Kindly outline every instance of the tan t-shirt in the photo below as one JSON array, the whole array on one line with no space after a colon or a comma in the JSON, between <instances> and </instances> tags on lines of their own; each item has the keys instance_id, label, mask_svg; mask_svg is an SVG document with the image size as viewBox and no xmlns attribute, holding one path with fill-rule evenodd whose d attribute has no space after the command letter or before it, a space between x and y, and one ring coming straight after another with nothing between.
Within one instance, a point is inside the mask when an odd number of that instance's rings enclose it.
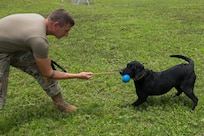
<instances>
[{"instance_id":1,"label":"tan t-shirt","mask_svg":"<svg viewBox=\"0 0 204 136\"><path fill-rule=\"evenodd\" d=\"M12 52L23 51L27 51L31 50L32 51L34 56L36 57L43 58L47 58L48 54L48 42L46 36L46 31L45 18L38 14L13 14L0 19L0 52Z\"/></svg>"}]
</instances>

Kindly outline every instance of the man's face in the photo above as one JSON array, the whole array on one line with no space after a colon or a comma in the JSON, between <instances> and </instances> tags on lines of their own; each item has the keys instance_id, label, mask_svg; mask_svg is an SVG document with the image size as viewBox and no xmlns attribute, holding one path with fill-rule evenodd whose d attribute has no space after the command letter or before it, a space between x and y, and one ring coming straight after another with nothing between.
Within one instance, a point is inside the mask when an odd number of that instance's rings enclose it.
<instances>
[{"instance_id":1,"label":"man's face","mask_svg":"<svg viewBox=\"0 0 204 136\"><path fill-rule=\"evenodd\" d=\"M67 24L63 26L59 26L59 24L57 21L55 24L54 22L53 29L55 30L53 30L55 37L59 39L63 37L67 37L69 33L69 31L70 31L72 26L69 24Z\"/></svg>"}]
</instances>

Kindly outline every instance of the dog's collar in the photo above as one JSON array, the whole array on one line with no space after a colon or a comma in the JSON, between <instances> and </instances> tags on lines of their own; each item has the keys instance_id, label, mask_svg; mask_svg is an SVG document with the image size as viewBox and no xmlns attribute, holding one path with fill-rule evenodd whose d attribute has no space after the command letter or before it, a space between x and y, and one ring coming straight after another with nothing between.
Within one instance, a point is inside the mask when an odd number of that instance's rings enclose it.
<instances>
[{"instance_id":1,"label":"dog's collar","mask_svg":"<svg viewBox=\"0 0 204 136\"><path fill-rule=\"evenodd\" d=\"M144 72L140 77L136 78L133 79L137 81L143 78L145 76L146 72Z\"/></svg>"},{"instance_id":2,"label":"dog's collar","mask_svg":"<svg viewBox=\"0 0 204 136\"><path fill-rule=\"evenodd\" d=\"M139 81L140 80L144 77L146 76L148 71L145 70L142 75L137 78L134 78L135 81Z\"/></svg>"}]
</instances>

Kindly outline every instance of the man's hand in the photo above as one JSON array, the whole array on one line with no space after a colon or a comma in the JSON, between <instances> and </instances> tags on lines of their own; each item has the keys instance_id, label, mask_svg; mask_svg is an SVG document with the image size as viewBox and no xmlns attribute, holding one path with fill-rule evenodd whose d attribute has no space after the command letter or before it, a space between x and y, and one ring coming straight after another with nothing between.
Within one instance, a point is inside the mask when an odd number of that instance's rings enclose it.
<instances>
[{"instance_id":1,"label":"man's hand","mask_svg":"<svg viewBox=\"0 0 204 136\"><path fill-rule=\"evenodd\" d=\"M79 73L79 78L84 79L89 79L93 77L93 73L91 72L83 72Z\"/></svg>"}]
</instances>

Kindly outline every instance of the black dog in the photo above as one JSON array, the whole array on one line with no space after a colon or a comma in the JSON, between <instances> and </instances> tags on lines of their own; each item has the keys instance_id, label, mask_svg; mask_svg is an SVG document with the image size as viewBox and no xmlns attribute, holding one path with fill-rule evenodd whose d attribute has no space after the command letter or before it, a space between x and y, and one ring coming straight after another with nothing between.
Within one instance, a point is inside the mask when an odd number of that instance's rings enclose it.
<instances>
[{"instance_id":1,"label":"black dog","mask_svg":"<svg viewBox=\"0 0 204 136\"><path fill-rule=\"evenodd\" d=\"M174 87L176 88L178 92L177 92L175 96L179 96L183 91L193 102L192 110L194 110L197 105L198 101L198 99L195 95L193 91L196 78L196 76L194 70L194 62L190 58L180 55L172 55L169 57L174 57L183 59L189 63L190 64L180 64L161 72L154 72L150 70L146 69L145 69L143 65L136 61L133 61L127 64L127 67L121 70L120 69L120 74L123 75L127 74L134 80L134 84L136 89L136 93L138 97L138 99L131 105L135 107L139 105L146 101L147 97L151 95L161 95L166 93L171 89Z\"/></svg>"}]
</instances>

